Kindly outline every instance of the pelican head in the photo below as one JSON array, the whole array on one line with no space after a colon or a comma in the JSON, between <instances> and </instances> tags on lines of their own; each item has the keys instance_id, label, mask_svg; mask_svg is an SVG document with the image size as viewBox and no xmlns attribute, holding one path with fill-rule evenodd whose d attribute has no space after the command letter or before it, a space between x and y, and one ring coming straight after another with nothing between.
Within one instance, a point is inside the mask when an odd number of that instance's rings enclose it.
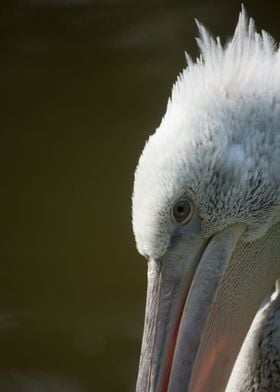
<instances>
[{"instance_id":1,"label":"pelican head","mask_svg":"<svg viewBox=\"0 0 280 392\"><path fill-rule=\"evenodd\" d=\"M224 48L218 39L213 39L202 25L198 23L200 36L197 41L202 55L194 62L187 56L188 66L180 75L173 88L166 112L158 129L147 141L136 170L133 197L133 225L138 251L148 259L148 283L145 322L137 386L137 392L224 391L240 348L252 321L263 299L271 290L280 273L280 192L280 54L270 36L264 32L257 34L252 19L248 20L243 8L233 37Z\"/></svg>"}]
</instances>

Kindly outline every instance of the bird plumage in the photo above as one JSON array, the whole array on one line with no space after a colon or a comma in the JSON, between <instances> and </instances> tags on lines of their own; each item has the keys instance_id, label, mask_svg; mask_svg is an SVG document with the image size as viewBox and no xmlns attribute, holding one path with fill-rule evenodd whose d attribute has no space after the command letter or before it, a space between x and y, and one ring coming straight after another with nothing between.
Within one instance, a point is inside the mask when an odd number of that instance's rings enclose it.
<instances>
[{"instance_id":1,"label":"bird plumage","mask_svg":"<svg viewBox=\"0 0 280 392\"><path fill-rule=\"evenodd\" d=\"M280 293L278 287L265 301L264 301L257 314L252 324L241 349L237 359L230 379L227 387L226 392L276 392L280 390Z\"/></svg>"},{"instance_id":2,"label":"bird plumage","mask_svg":"<svg viewBox=\"0 0 280 392\"><path fill-rule=\"evenodd\" d=\"M265 32L257 33L252 18L248 22L244 8L241 13L233 38L223 48L218 40L213 39L202 25L198 23L200 35L198 42L202 54L194 64L188 57L188 66L179 76L173 88L166 112L158 129L149 139L141 156L135 176L133 203L133 224L139 251L144 254L155 253L155 257L162 255L168 246L172 229L169 224L169 218L163 213L186 188L194 196L199 207L205 233L209 234L236 220L250 220L250 229L247 234L248 239L253 239L265 233L273 221L279 220L280 192L280 134L279 130L280 118L280 53L271 37Z\"/></svg>"},{"instance_id":3,"label":"bird plumage","mask_svg":"<svg viewBox=\"0 0 280 392\"><path fill-rule=\"evenodd\" d=\"M243 7L233 37L223 47L219 38L215 39L198 22L200 56L194 63L187 54L187 67L179 76L175 84L160 126L147 142L136 169L133 196L133 225L138 251L158 265L156 273L151 269L146 312L146 322L139 373L138 390L154 391L165 373L167 386L181 390L222 391L245 336L262 299L266 296L280 274L279 252L280 214L280 51L267 32L257 33L253 19L248 19ZM280 319L279 292L276 297L259 311L241 351L228 386L230 392L269 391L267 385L279 383ZM183 196L189 198L195 207L194 222L179 226L172 218L172 205ZM188 361L188 376L184 377L181 357ZM177 332L170 338L168 331L172 323L177 323ZM157 365L163 353L168 360L165 368ZM186 342L187 356L181 345ZM199 305L205 312L201 319ZM228 248L222 243L228 240ZM206 238L209 242L201 245ZM193 336L197 339L194 345ZM164 344L166 348L158 348Z\"/></svg>"}]
</instances>

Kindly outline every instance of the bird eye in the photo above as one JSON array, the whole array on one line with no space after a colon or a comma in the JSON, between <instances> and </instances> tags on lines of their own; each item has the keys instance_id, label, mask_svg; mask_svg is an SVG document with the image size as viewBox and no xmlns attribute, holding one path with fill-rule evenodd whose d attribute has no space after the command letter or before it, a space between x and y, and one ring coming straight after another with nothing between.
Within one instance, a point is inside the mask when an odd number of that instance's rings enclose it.
<instances>
[{"instance_id":1,"label":"bird eye","mask_svg":"<svg viewBox=\"0 0 280 392\"><path fill-rule=\"evenodd\" d=\"M193 212L193 205L191 201L187 198L183 197L185 198L180 199L174 204L173 209L173 216L176 222L182 224L186 223L191 219Z\"/></svg>"}]
</instances>

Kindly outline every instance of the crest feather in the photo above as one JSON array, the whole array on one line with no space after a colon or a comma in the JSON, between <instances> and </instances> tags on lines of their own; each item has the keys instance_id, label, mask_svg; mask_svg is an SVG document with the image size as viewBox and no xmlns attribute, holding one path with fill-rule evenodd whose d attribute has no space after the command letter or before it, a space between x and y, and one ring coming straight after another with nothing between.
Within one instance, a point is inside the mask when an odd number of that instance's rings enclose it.
<instances>
[{"instance_id":1,"label":"crest feather","mask_svg":"<svg viewBox=\"0 0 280 392\"><path fill-rule=\"evenodd\" d=\"M179 76L173 87L170 104L174 101L182 101L182 95L186 97L192 95L192 101L197 94L199 85L217 85L235 88L239 88L247 80L254 77L254 82L264 77L263 74L276 74L278 80L278 73L280 58L278 47L271 36L263 30L260 34L256 30L254 19L248 17L243 4L233 36L226 45L222 45L219 37L213 37L201 22L195 20L198 28L199 35L196 39L201 54L194 62L186 52L187 66ZM269 80L273 77L270 75Z\"/></svg>"},{"instance_id":2,"label":"crest feather","mask_svg":"<svg viewBox=\"0 0 280 392\"><path fill-rule=\"evenodd\" d=\"M247 13L243 4L242 7L233 37L223 49L219 37L215 38L210 34L203 24L196 20L195 19L199 32L199 36L196 40L204 61L206 63L214 63L223 58L221 57L229 57L236 62L241 59L245 60L246 57L250 57L260 50L264 50L266 52L271 54L275 53L275 44L273 38L263 30L261 34L257 33L254 20L252 18L248 18Z\"/></svg>"}]
</instances>

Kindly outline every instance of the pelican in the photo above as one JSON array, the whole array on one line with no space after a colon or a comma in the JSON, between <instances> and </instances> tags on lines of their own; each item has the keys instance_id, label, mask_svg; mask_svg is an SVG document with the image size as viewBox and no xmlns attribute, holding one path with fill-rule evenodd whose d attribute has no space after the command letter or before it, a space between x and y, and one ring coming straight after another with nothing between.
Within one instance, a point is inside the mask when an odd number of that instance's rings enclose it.
<instances>
[{"instance_id":1,"label":"pelican","mask_svg":"<svg viewBox=\"0 0 280 392\"><path fill-rule=\"evenodd\" d=\"M224 46L198 22L200 56L195 62L187 55L187 67L179 76L173 88L166 112L156 132L149 137L136 168L132 203L134 232L138 250L148 261L148 281L145 320L136 392L163 392L280 391L280 305L278 281L280 274L280 53L270 35L263 31L258 34L253 19L248 19L242 7L233 38Z\"/></svg>"}]
</instances>

